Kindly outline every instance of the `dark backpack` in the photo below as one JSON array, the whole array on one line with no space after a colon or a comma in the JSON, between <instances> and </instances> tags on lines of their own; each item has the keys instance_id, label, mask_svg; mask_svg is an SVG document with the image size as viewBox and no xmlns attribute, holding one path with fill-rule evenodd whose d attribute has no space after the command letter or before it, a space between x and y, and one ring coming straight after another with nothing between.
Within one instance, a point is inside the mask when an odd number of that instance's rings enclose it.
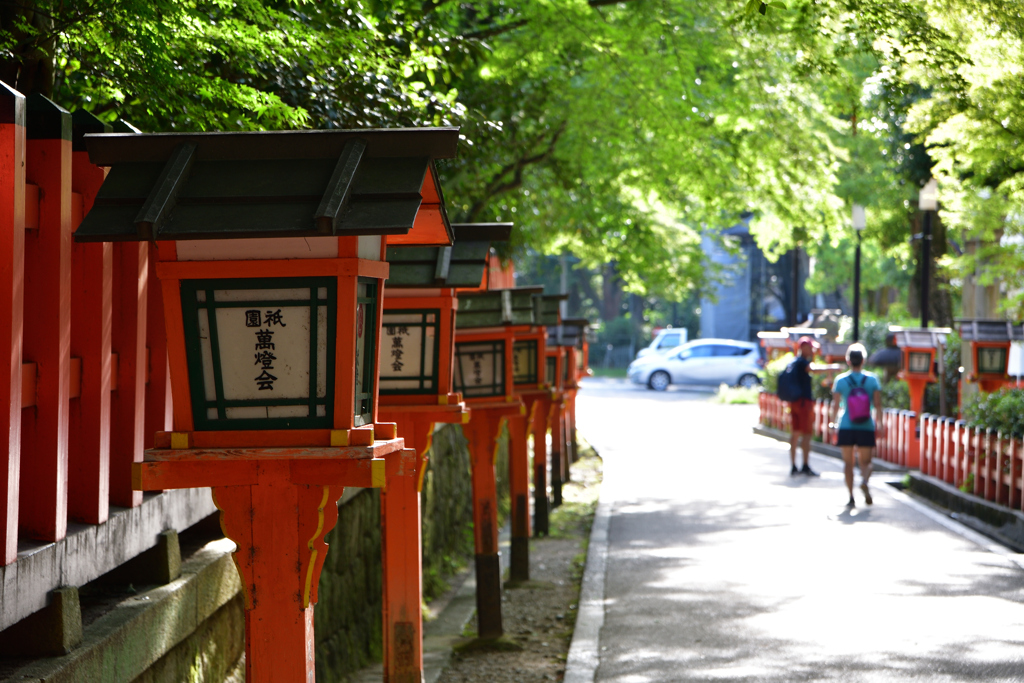
<instances>
[{"instance_id":1,"label":"dark backpack","mask_svg":"<svg viewBox=\"0 0 1024 683\"><path fill-rule=\"evenodd\" d=\"M776 394L780 400L788 402L796 401L803 397L800 381L796 369L796 361L792 361L778 377Z\"/></svg>"},{"instance_id":2,"label":"dark backpack","mask_svg":"<svg viewBox=\"0 0 1024 683\"><path fill-rule=\"evenodd\" d=\"M864 387L866 381L866 377L862 375L860 386L854 384L854 388L850 392L846 401L846 407L847 413L851 421L856 424L861 424L871 420L871 396ZM853 384L853 378L851 374L848 379Z\"/></svg>"}]
</instances>

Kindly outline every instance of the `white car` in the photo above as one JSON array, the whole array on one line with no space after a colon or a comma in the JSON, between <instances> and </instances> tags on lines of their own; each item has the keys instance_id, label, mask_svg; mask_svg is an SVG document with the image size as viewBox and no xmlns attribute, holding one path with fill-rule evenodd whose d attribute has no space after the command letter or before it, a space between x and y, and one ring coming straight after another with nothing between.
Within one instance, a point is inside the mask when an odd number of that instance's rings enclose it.
<instances>
[{"instance_id":1,"label":"white car","mask_svg":"<svg viewBox=\"0 0 1024 683\"><path fill-rule=\"evenodd\" d=\"M645 385L654 390L663 391L671 384L688 384L717 386L723 383L748 387L757 387L760 383L757 373L763 365L758 346L754 343L723 339L702 339L688 342L669 354L651 354L636 360L628 367L628 377L632 382Z\"/></svg>"},{"instance_id":2,"label":"white car","mask_svg":"<svg viewBox=\"0 0 1024 683\"><path fill-rule=\"evenodd\" d=\"M641 358L653 354L663 355L674 350L688 341L687 337L688 333L686 328L667 328L658 332L649 346L639 350L636 357Z\"/></svg>"}]
</instances>

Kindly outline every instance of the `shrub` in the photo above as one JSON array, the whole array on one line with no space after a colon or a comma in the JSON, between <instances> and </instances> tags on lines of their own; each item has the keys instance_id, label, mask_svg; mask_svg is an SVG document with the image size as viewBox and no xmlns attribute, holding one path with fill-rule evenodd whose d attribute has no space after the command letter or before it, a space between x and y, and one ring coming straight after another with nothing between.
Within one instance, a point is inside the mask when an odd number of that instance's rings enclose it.
<instances>
[{"instance_id":1,"label":"shrub","mask_svg":"<svg viewBox=\"0 0 1024 683\"><path fill-rule=\"evenodd\" d=\"M971 426L996 430L1019 437L1024 437L1024 389L1016 388L1008 388L989 394L979 393L967 400L962 410L964 418Z\"/></svg>"},{"instance_id":2,"label":"shrub","mask_svg":"<svg viewBox=\"0 0 1024 683\"><path fill-rule=\"evenodd\" d=\"M754 404L758 403L758 396L760 393L760 388L731 387L723 382L720 386L712 401L716 403L725 404Z\"/></svg>"}]
</instances>

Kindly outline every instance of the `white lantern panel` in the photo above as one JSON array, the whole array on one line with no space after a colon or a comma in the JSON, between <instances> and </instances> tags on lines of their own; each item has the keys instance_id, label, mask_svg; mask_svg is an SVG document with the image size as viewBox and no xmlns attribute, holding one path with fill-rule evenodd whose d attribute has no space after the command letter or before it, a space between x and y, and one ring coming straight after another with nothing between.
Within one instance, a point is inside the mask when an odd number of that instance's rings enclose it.
<instances>
[{"instance_id":1,"label":"white lantern panel","mask_svg":"<svg viewBox=\"0 0 1024 683\"><path fill-rule=\"evenodd\" d=\"M455 348L455 368L454 382L456 390L462 392L465 397L500 396L505 394L504 379L504 341L497 341L456 343Z\"/></svg>"},{"instance_id":2,"label":"white lantern panel","mask_svg":"<svg viewBox=\"0 0 1024 683\"><path fill-rule=\"evenodd\" d=\"M279 278L273 279L182 281L182 304L196 429L242 429L327 428L331 426L334 353L337 284L335 278Z\"/></svg>"},{"instance_id":3,"label":"white lantern panel","mask_svg":"<svg viewBox=\"0 0 1024 683\"><path fill-rule=\"evenodd\" d=\"M384 311L382 322L382 341L380 349L380 393L385 394L396 394L437 393L437 379L436 374L438 350L437 346L439 311Z\"/></svg>"}]
</instances>

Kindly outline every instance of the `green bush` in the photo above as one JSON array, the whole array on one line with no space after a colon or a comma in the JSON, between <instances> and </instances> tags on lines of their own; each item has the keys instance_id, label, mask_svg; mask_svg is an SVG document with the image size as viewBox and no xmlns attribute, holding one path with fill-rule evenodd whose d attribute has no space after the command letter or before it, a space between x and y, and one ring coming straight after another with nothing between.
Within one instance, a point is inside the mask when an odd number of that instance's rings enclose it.
<instances>
[{"instance_id":1,"label":"green bush","mask_svg":"<svg viewBox=\"0 0 1024 683\"><path fill-rule=\"evenodd\" d=\"M715 403L734 405L735 404L757 404L760 392L760 388L731 387L723 382L712 400Z\"/></svg>"},{"instance_id":2,"label":"green bush","mask_svg":"<svg viewBox=\"0 0 1024 683\"><path fill-rule=\"evenodd\" d=\"M882 395L882 404L884 408L888 408L902 410L910 410L910 398L908 385L902 380L893 379L893 380L881 383Z\"/></svg>"},{"instance_id":3,"label":"green bush","mask_svg":"<svg viewBox=\"0 0 1024 683\"><path fill-rule=\"evenodd\" d=\"M969 399L962 408L963 417L971 426L996 430L1019 437L1024 437L1024 389L1010 388L989 394L979 393Z\"/></svg>"}]
</instances>

